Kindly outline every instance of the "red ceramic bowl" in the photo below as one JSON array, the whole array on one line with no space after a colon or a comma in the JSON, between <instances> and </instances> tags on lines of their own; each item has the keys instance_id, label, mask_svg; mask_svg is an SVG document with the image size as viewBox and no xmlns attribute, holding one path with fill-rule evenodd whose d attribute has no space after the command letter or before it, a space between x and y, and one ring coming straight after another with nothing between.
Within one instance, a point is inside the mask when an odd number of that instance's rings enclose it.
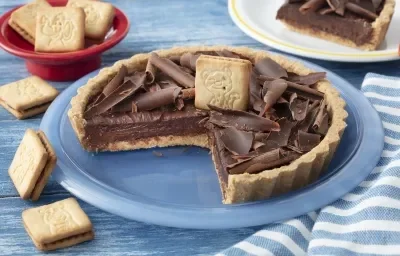
<instances>
[{"instance_id":1,"label":"red ceramic bowl","mask_svg":"<svg viewBox=\"0 0 400 256\"><path fill-rule=\"evenodd\" d=\"M130 25L128 19L119 9L115 8L115 17L113 23L113 30L102 44L87 45L85 49L79 51L64 53L39 53L34 51L34 46L24 39L7 24L12 13L19 7L7 12L0 17L0 47L12 54L25 59L26 66L29 72L42 78L47 80L60 81L66 81L75 80L92 71L99 68L101 64L101 54L121 41L128 33ZM47 0L53 6L65 6L68 0Z\"/></svg>"}]
</instances>

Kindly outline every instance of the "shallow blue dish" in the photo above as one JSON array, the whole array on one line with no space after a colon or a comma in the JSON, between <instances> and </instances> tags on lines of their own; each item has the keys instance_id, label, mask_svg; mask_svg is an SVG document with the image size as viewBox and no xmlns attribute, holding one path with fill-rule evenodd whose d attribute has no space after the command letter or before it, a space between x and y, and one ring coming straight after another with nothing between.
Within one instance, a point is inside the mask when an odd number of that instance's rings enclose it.
<instances>
[{"instance_id":1,"label":"shallow blue dish","mask_svg":"<svg viewBox=\"0 0 400 256\"><path fill-rule=\"evenodd\" d=\"M41 129L45 132L55 149L58 159L57 166L52 175L65 189L85 201L104 210L130 219L167 226L186 228L197 228L212 229L246 227L270 223L297 216L322 207L339 198L354 188L365 179L379 160L383 147L384 134L379 116L365 97L350 84L335 74L309 62L302 61L308 68L328 72L328 78L340 92L347 103L347 110L349 114L347 121L348 126L343 135L342 141L329 168L318 181L300 190L272 199L249 203L223 206L217 178L211 158L207 150L195 147L176 147L125 152L92 154L83 150L70 124L67 113L70 107L69 103L78 88L86 83L88 79L96 75L98 71L90 74L77 81L67 89L55 100L47 111L41 123ZM158 157L154 151L163 155Z\"/></svg>"}]
</instances>

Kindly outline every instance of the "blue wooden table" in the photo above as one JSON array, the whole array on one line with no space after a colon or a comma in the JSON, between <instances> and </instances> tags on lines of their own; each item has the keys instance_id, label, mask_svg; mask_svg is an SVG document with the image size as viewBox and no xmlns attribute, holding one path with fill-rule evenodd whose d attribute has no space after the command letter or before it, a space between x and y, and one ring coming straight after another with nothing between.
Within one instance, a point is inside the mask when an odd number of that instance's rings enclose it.
<instances>
[{"instance_id":1,"label":"blue wooden table","mask_svg":"<svg viewBox=\"0 0 400 256\"><path fill-rule=\"evenodd\" d=\"M200 1L174 0L167 1L159 0L115 0L111 2L130 16L131 28L127 37L118 45L103 55L103 66L109 66L118 60L128 58L137 53L181 45L205 45L219 44L269 49L248 37L235 26L228 15L226 0L204 0ZM162 227L128 220L102 211L81 201L81 205L93 222L96 234L96 240L56 252L57 254L102 255L211 255L243 239L257 231L260 227L216 231L200 230L188 230ZM7 173L8 168L26 128L39 128L41 116L22 121L17 120L0 106L0 255L34 255L38 253L25 231L21 221L21 213L24 209L49 203L72 196L51 178L40 200L34 203L20 199ZM383 63L357 64L335 63L320 61L312 61L337 73L346 79L356 87L359 87L366 72L375 72L387 75L400 75L400 61ZM29 76L23 61L0 50L0 84L6 84ZM0 14L26 1L20 0L0 0ZM61 91L71 83L50 83Z\"/></svg>"}]
</instances>

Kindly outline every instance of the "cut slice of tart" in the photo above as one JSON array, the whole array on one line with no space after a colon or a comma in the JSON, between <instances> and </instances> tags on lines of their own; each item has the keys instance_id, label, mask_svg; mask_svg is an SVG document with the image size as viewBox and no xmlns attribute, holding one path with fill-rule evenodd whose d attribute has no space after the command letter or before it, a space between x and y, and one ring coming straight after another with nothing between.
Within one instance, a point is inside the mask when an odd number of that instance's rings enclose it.
<instances>
[{"instance_id":1,"label":"cut slice of tart","mask_svg":"<svg viewBox=\"0 0 400 256\"><path fill-rule=\"evenodd\" d=\"M229 204L264 199L302 187L316 180L329 163L339 143L346 124L345 102L341 99L338 93L325 78L325 73L311 71L299 63L262 51L256 51L246 48L219 47L182 47L135 55L130 59L120 61L110 68L106 68L80 88L71 102L72 107L68 113L72 125L83 147L89 151L117 151L180 145L192 145L209 148L215 165L221 187L223 202Z\"/></svg>"},{"instance_id":2,"label":"cut slice of tart","mask_svg":"<svg viewBox=\"0 0 400 256\"><path fill-rule=\"evenodd\" d=\"M294 0L290 0L278 10L276 18L285 24L287 28L293 31L330 41L347 46L371 51L377 49L381 44L385 37L393 15L395 6L395 0Z\"/></svg>"}]
</instances>

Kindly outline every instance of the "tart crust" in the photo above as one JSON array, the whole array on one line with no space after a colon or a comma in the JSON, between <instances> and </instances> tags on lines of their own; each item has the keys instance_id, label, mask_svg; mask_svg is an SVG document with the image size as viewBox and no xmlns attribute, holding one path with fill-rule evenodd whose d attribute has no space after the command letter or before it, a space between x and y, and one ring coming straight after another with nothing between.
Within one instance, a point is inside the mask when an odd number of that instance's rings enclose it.
<instances>
[{"instance_id":1,"label":"tart crust","mask_svg":"<svg viewBox=\"0 0 400 256\"><path fill-rule=\"evenodd\" d=\"M325 137L320 144L310 151L288 165L254 174L242 174L228 175L227 181L222 181L221 170L217 170L223 196L223 203L230 204L264 199L300 188L316 180L320 174L329 164L337 148L346 125L345 120L348 114L345 110L345 102L340 96L338 91L332 87L328 80L323 80L316 85L317 89L324 93L328 111L331 117L331 125ZM85 140L85 129L86 121L82 116L91 97L101 92L103 88L115 75L121 66L125 64L130 74L135 70L144 70L150 54L137 54L129 59L118 61L111 67L102 69L98 75L90 80L83 86L78 89L78 94L71 101L71 108L68 113L72 126L83 147L88 150L89 146ZM162 57L168 57L182 54L187 52L208 51L219 51L225 49L235 52L249 58L253 61L268 56L289 71L303 76L313 71L301 64L278 55L274 55L260 50L253 50L243 47L211 46L203 46L201 47L178 47L166 50L155 51ZM111 143L101 150L115 151L130 150L155 146L192 145L209 147L207 134L192 137L170 136L143 139L129 142L119 142Z\"/></svg>"},{"instance_id":2,"label":"tart crust","mask_svg":"<svg viewBox=\"0 0 400 256\"><path fill-rule=\"evenodd\" d=\"M349 39L344 38L333 34L318 30L314 30L310 28L305 28L300 26L296 24L289 23L284 20L280 20L288 29L293 31L333 42L343 45L351 47L369 51L373 51L377 49L381 44L385 38L387 32L394 13L396 1L394 0L386 0L383 8L379 16L372 24L372 36L370 41L361 45L358 45Z\"/></svg>"}]
</instances>

